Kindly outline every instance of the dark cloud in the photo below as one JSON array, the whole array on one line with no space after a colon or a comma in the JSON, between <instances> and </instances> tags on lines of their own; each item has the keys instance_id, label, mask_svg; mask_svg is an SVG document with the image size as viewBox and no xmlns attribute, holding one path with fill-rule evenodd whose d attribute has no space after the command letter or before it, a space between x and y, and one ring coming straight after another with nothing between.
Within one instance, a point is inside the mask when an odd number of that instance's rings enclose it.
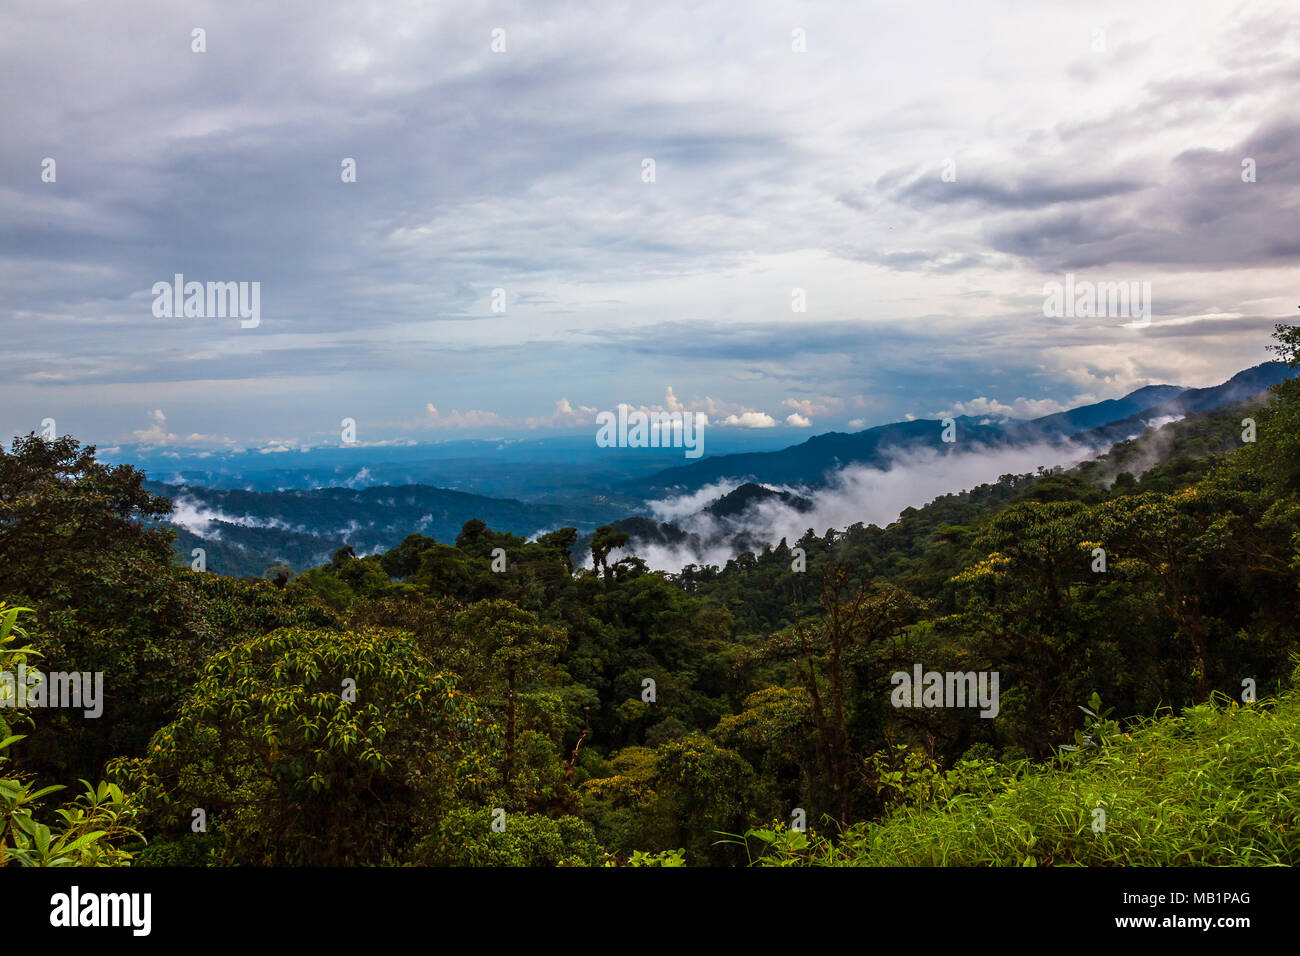
<instances>
[{"instance_id":1,"label":"dark cloud","mask_svg":"<svg viewBox=\"0 0 1300 956\"><path fill-rule=\"evenodd\" d=\"M1144 188L1142 183L1120 179L1102 179L1090 181L1063 181L1058 178L1026 178L1013 182L998 182L988 178L969 178L959 170L958 179L946 183L937 172L916 177L894 192L892 197L895 201L909 205L926 206L966 203L993 210L1035 210L1053 206L1084 203L1096 200L1126 195Z\"/></svg>"},{"instance_id":2,"label":"dark cloud","mask_svg":"<svg viewBox=\"0 0 1300 956\"><path fill-rule=\"evenodd\" d=\"M1295 222L1300 209L1300 123L1281 121L1262 128L1233 148L1217 150L1204 148L1187 149L1171 159L1165 182L1129 199L1109 202L1092 211L1055 211L990 228L987 238L992 248L1033 261L1039 268L1050 271L1118 265L1194 266L1213 270L1290 264L1295 255ZM1243 162L1254 161L1256 182L1243 182Z\"/></svg>"},{"instance_id":3,"label":"dark cloud","mask_svg":"<svg viewBox=\"0 0 1300 956\"><path fill-rule=\"evenodd\" d=\"M170 431L244 436L305 434L337 420L334 402L359 406L353 413L407 428L424 405L545 416L563 394L586 405L659 400L666 385L777 413L787 395L872 393L882 417L935 406L940 384L963 401L999 382L998 400L1125 386L1147 372L1202 385L1215 373L1196 352L1223 324L1153 325L1144 340L1096 323L1042 319L1042 275L1097 267L1154 281L1163 318L1221 312L1258 317L1300 252L1294 228L1300 140L1291 102L1300 67L1280 50L1296 32L1285 8L1217 6L1189 28L1209 55L1159 45L1176 4L1146 14L1117 1L1096 12L952 4L939 15L919 7L802 9L810 52L791 54L789 5L757 2L741 17L723 7L556 2L542 10L511 2L468 7L314 1L87 4L70 11L19 0L0 38L0 89L7 116L0 144L0 313L12 375L0 387L0 411L24 423L53 412L110 441L147 425L141 410L166 406ZM261 281L262 326L153 318L149 288L179 272L194 281ZM1162 277L1183 268L1258 271L1205 289ZM1081 58L1093 22L1108 26L1112 53ZM809 289L809 321L789 321L791 287ZM1249 344L1210 350L1222 371L1251 355ZM1143 352L1145 340L1180 343L1178 356ZM207 29L208 53L190 52L190 29ZM509 53L490 52L490 31L507 29ZM40 182L40 160L57 159L57 184ZM358 182L339 182L343 157L357 160ZM1243 157L1256 159L1258 183L1239 181ZM509 314L491 312L492 289L506 289ZM957 182L939 178L944 157L957 159ZM641 181L645 157L656 160L656 182ZM1255 317L1235 327L1263 336Z\"/></svg>"}]
</instances>

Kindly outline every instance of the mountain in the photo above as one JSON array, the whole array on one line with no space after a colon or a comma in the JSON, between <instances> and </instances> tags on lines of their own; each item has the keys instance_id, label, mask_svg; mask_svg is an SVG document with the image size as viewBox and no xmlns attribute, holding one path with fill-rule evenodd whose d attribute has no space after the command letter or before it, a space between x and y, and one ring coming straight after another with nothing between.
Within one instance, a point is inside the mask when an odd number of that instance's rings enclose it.
<instances>
[{"instance_id":1,"label":"mountain","mask_svg":"<svg viewBox=\"0 0 1300 956\"><path fill-rule=\"evenodd\" d=\"M775 499L802 512L812 511L813 503L807 499L788 492L771 489L749 482L720 497L707 506L702 510L717 518L730 518L742 516L757 504Z\"/></svg>"},{"instance_id":2,"label":"mountain","mask_svg":"<svg viewBox=\"0 0 1300 956\"><path fill-rule=\"evenodd\" d=\"M362 489L334 488L258 492L147 482L149 491L171 498L175 507L170 523L178 528L177 551L188 564L193 548L205 549L208 569L235 575L257 575L273 564L284 563L299 569L321 564L346 543L360 555L393 547L409 534L418 533L445 542L453 541L465 522L478 517L494 529L525 536L567 525L586 531L627 514L627 508L592 499L579 508L489 497L422 485L382 486Z\"/></svg>"},{"instance_id":3,"label":"mountain","mask_svg":"<svg viewBox=\"0 0 1300 956\"><path fill-rule=\"evenodd\" d=\"M1077 440L1092 444L1112 444L1141 434L1150 422L1177 420L1189 414L1205 412L1255 398L1272 386L1297 374L1283 363L1269 362L1239 372L1226 382L1214 387L1184 389L1175 397L1145 409L1137 413L1072 436Z\"/></svg>"},{"instance_id":4,"label":"mountain","mask_svg":"<svg viewBox=\"0 0 1300 956\"><path fill-rule=\"evenodd\" d=\"M450 543L466 521L477 517L494 529L524 536L564 526L576 527L582 536L575 558L581 555L586 536L601 524L612 524L639 543L666 546L729 546L739 551L761 546L762 505L800 514L812 512L814 503L779 486L824 489L827 475L851 463L882 467L898 453L927 448L950 454L975 447L994 448L1066 441L1102 449L1141 435L1149 426L1245 401L1293 374L1283 363L1263 363L1211 388L1148 385L1125 396L1027 421L994 422L968 417L957 418L958 443L944 444L940 420L895 422L854 433L829 432L784 449L719 455L635 478L612 463L566 488L546 461L531 462L536 477L546 474L532 501L481 495L418 483L373 486L251 491L149 481L150 490L174 499L177 554L188 563L195 548L203 548L210 569L237 575L255 575L281 562L299 570L324 563L345 543L361 555L393 547L412 532ZM740 484L693 513L665 523L646 516L646 500L696 491L712 483ZM529 473L520 466L480 459L480 470L520 481ZM573 468L577 459L554 464ZM461 468L470 458L454 459Z\"/></svg>"},{"instance_id":5,"label":"mountain","mask_svg":"<svg viewBox=\"0 0 1300 956\"><path fill-rule=\"evenodd\" d=\"M1158 416L1206 411L1234 401L1245 400L1298 373L1282 362L1269 362L1239 372L1226 382L1216 387L1184 389L1177 397L1147 409L1149 413Z\"/></svg>"},{"instance_id":6,"label":"mountain","mask_svg":"<svg viewBox=\"0 0 1300 956\"><path fill-rule=\"evenodd\" d=\"M914 420L878 426L858 433L830 432L778 451L706 457L694 463L665 470L624 487L624 491L647 499L692 492L727 479L751 481L756 483L816 488L823 484L827 473L849 464L860 463L881 464L895 451L928 447L942 451L951 448L941 441L942 426L938 420ZM988 445L1000 444L1010 440L1003 426L979 424L964 419L961 424L963 440Z\"/></svg>"},{"instance_id":7,"label":"mountain","mask_svg":"<svg viewBox=\"0 0 1300 956\"><path fill-rule=\"evenodd\" d=\"M577 433L525 439L460 440L403 445L323 444L293 449L239 448L225 449L123 445L99 451L106 462L133 464L156 480L170 484L257 491L423 485L494 497L533 500L601 494L629 481L655 473L683 461L681 449L599 447L594 441L594 428ZM733 429L710 435L710 449L715 453L775 450L802 436L794 429L759 430Z\"/></svg>"},{"instance_id":8,"label":"mountain","mask_svg":"<svg viewBox=\"0 0 1300 956\"><path fill-rule=\"evenodd\" d=\"M1100 427L1139 414L1145 410L1172 400L1189 390L1180 386L1154 385L1140 388L1119 399L1107 400L1035 419L1033 423L1043 429L1068 435Z\"/></svg>"},{"instance_id":9,"label":"mountain","mask_svg":"<svg viewBox=\"0 0 1300 956\"><path fill-rule=\"evenodd\" d=\"M817 490L814 500L749 482L701 507L662 523L639 517L614 523L630 537L624 553L636 554L657 567L675 571L693 564L719 564L747 551L756 556L783 539L792 544L805 527L823 515L832 517L831 524L842 529L854 522L894 528L897 521L907 523L928 512L950 515L952 501L982 501L986 507L1000 507L1020 484L1034 477L1030 474L1004 475L995 483L953 486L927 503L913 484L928 467L924 463L900 468L912 473L907 485L915 492L914 505L883 517L870 513L875 494L855 494L849 485ZM1124 473L1130 486L1140 480L1142 490L1171 491L1206 474L1212 457L1241 447L1240 419L1251 415L1268 397L1268 392L1254 392L1243 399L1177 416L1148 417L1150 411L1082 434L1094 446L1113 438L1108 451L1076 464L1052 469L1067 481L1083 482L1085 486L1108 487ZM1237 387L1251 391L1258 381L1247 379L1217 392L1213 400L1237 393ZM1189 404L1210 404L1210 396L1189 397ZM928 518L923 523L932 531L938 526ZM911 539L915 545L929 539L924 535ZM1178 410L1161 405L1162 412ZM758 507L767 502L775 508Z\"/></svg>"},{"instance_id":10,"label":"mountain","mask_svg":"<svg viewBox=\"0 0 1300 956\"><path fill-rule=\"evenodd\" d=\"M1145 386L1119 399L1109 400L1027 421L1010 420L998 423L967 417L957 418L958 444L944 444L942 421L920 419L883 425L853 433L830 432L778 451L712 456L629 482L620 490L646 499L689 493L725 480L744 480L763 484L815 488L825 485L827 474L850 464L882 467L896 454L927 448L949 453L974 446L995 447L1067 440L1107 444L1140 434L1150 420L1178 418L1195 411L1204 411L1254 395L1296 373L1280 362L1270 362L1242 371L1223 384L1203 389L1165 385Z\"/></svg>"}]
</instances>

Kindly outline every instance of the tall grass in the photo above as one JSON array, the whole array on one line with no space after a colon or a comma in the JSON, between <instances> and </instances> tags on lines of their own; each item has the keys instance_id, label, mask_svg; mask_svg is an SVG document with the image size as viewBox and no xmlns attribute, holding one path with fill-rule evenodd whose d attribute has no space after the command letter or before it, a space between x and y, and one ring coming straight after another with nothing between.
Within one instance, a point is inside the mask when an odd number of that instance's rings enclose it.
<instances>
[{"instance_id":1,"label":"tall grass","mask_svg":"<svg viewBox=\"0 0 1300 956\"><path fill-rule=\"evenodd\" d=\"M1063 757L1055 765L967 763L925 785L926 797L896 809L881 822L854 826L835 839L780 830L752 831L746 836L760 843L759 865L939 866L1104 865L1143 866L1263 866L1300 864L1300 694L1242 706L1223 700L1185 710L1181 716L1147 720L1127 733L1101 733L1087 740L1090 746Z\"/></svg>"}]
</instances>

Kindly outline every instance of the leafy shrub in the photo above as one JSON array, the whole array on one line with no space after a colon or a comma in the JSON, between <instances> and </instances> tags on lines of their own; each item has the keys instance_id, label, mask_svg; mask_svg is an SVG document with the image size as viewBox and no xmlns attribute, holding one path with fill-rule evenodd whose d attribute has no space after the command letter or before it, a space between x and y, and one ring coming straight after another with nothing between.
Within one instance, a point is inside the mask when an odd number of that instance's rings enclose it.
<instances>
[{"instance_id":1,"label":"leafy shrub","mask_svg":"<svg viewBox=\"0 0 1300 956\"><path fill-rule=\"evenodd\" d=\"M86 792L53 813L59 821L51 826L36 819L37 810L43 797L63 789L59 784L34 790L26 775L13 775L9 767L12 761L8 752L13 745L25 739L25 735L13 734L10 724L0 715L0 866L107 866L130 865L131 854L114 843L140 835L125 823L122 791L114 785L101 782L97 787L83 781ZM13 674L21 663L29 668L28 659L39 655L28 646L9 646L26 633L17 624L18 614L29 609L9 606L0 601L0 673ZM8 703L0 713L14 715ZM16 719L31 723L21 710ZM10 693L6 685L0 683L0 693Z\"/></svg>"},{"instance_id":2,"label":"leafy shrub","mask_svg":"<svg viewBox=\"0 0 1300 956\"><path fill-rule=\"evenodd\" d=\"M1181 716L1152 719L1124 734L1097 716L1090 725L1091 744L1061 755L1055 766L1021 761L1009 767L973 760L927 783L932 797L898 808L880 823L851 827L837 841L776 829L746 833L762 865L972 866L989 865L1259 866L1300 864L1300 695L1294 692L1279 699L1243 706L1224 700L1187 709ZM1104 810L1104 829L1093 829L1102 820L1093 810ZM1098 738L1107 723L1112 732Z\"/></svg>"},{"instance_id":3,"label":"leafy shrub","mask_svg":"<svg viewBox=\"0 0 1300 956\"><path fill-rule=\"evenodd\" d=\"M118 761L112 769L128 785L133 800L165 836L190 833L193 808L203 808L221 842L222 863L315 865L385 863L400 860L421 822L487 782L476 748L484 736L474 703L457 689L453 675L434 670L410 635L384 631L340 632L287 628L244 641L215 656L182 707L179 718L155 734L145 759Z\"/></svg>"}]
</instances>

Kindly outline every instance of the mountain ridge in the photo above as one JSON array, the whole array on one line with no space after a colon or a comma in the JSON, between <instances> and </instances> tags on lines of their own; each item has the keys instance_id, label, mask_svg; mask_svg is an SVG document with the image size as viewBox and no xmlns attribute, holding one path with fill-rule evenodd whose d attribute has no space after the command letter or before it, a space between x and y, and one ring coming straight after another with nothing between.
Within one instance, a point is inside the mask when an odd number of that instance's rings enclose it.
<instances>
[{"instance_id":1,"label":"mountain ridge","mask_svg":"<svg viewBox=\"0 0 1300 956\"><path fill-rule=\"evenodd\" d=\"M344 544L363 554L393 546L409 534L421 534L443 541L453 541L466 520L477 518L499 531L526 536L565 526L575 527L583 538L603 523L662 544L678 544L688 535L679 527L647 517L646 501L725 482L734 486L699 510L724 523L740 522L761 502L775 501L802 511L811 510L811 501L783 489L824 487L826 474L850 464L883 465L898 453L928 448L944 453L976 447L999 448L1038 442L1072 441L1089 447L1109 447L1141 434L1152 421L1171 420L1255 396L1293 373L1282 363L1269 362L1242 371L1218 386L1195 388L1149 384L1124 396L1030 420L995 423L967 418L958 419L958 444L942 443L940 420L919 419L876 426L856 433L826 432L780 450L717 456L659 472L644 483L630 482L614 487L584 487L567 497L543 496L532 500L492 496L420 483L253 491L147 480L146 488L173 499L176 508L169 522L177 529L176 551L187 563L195 548L203 548L212 567L227 573L257 575L273 564L284 563L300 569L320 564Z\"/></svg>"},{"instance_id":2,"label":"mountain ridge","mask_svg":"<svg viewBox=\"0 0 1300 956\"><path fill-rule=\"evenodd\" d=\"M829 472L850 464L881 465L893 454L925 448L950 452L954 446L942 441L942 422L938 419L915 419L881 425L854 433L828 432L782 450L706 457L690 464L677 466L624 485L621 490L649 498L688 493L726 479L787 486L820 487ZM1010 420L997 424L971 423L969 419L959 422L960 445L1002 446L1040 441L1059 441L1078 436L1093 436L1112 441L1120 440L1098 430L1130 431L1146 419L1185 415L1191 411L1201 411L1248 397L1296 374L1281 362L1268 362L1240 371L1220 385L1203 388L1148 384L1119 399L1112 399L1030 420ZM1157 401L1138 409L1149 398Z\"/></svg>"}]
</instances>

